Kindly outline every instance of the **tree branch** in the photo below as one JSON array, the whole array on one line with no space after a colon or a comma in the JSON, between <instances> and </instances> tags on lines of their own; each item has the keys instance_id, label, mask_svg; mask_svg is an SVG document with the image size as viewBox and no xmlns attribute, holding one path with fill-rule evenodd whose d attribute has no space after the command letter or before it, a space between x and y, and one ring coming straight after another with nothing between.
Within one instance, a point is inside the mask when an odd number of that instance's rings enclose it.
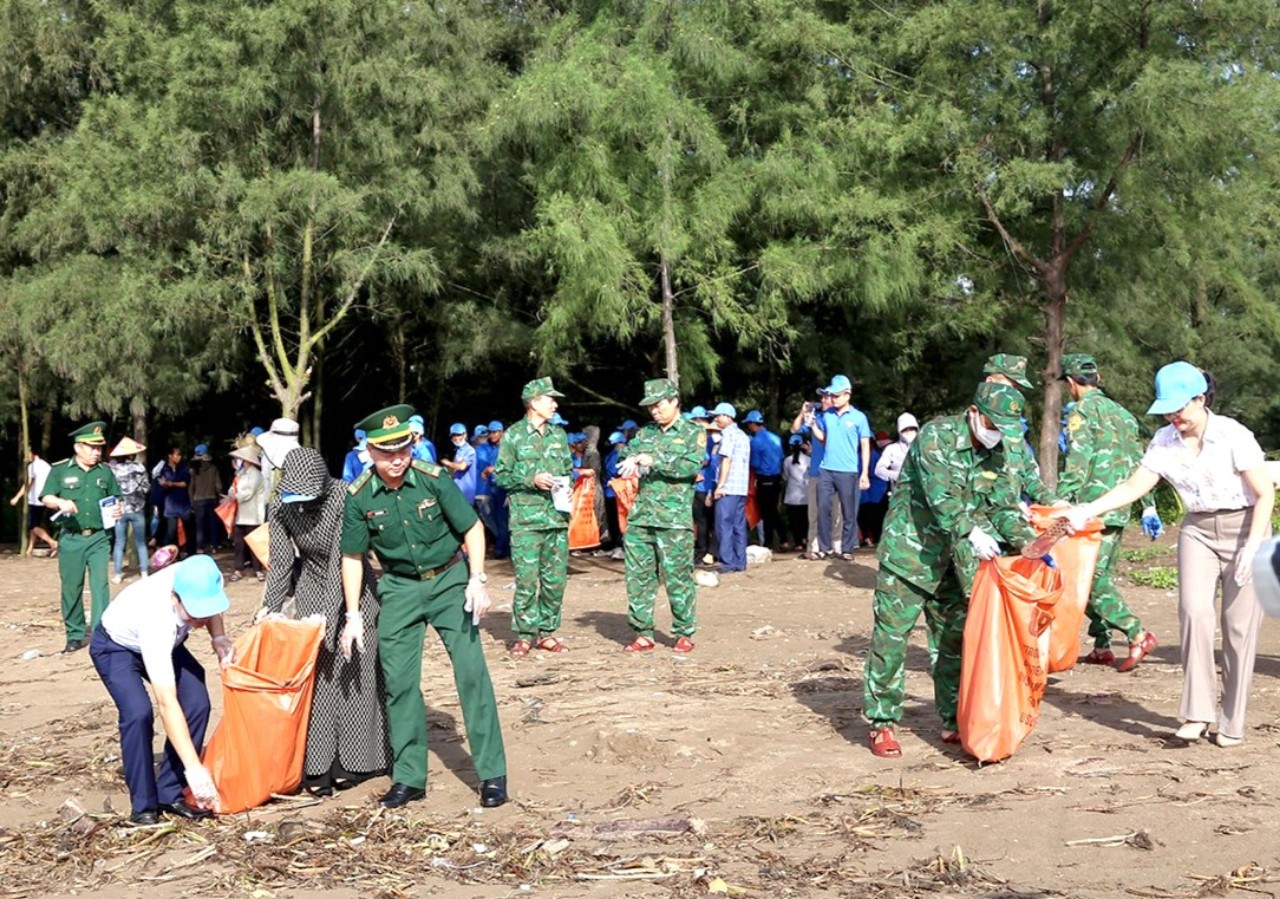
<instances>
[{"instance_id":1,"label":"tree branch","mask_svg":"<svg viewBox=\"0 0 1280 899\"><path fill-rule=\"evenodd\" d=\"M1106 186L1095 202L1093 212L1081 230L1062 253L1064 263L1069 263L1090 238L1118 188L1118 180L1120 176L1137 155L1141 148L1143 135L1138 132L1131 140Z\"/></svg>"},{"instance_id":2,"label":"tree branch","mask_svg":"<svg viewBox=\"0 0 1280 899\"><path fill-rule=\"evenodd\" d=\"M263 336L260 323L257 319L254 304L255 290L253 284L252 270L247 252L242 261L245 278L245 292L244 301L249 314L249 327L259 356L268 375L269 382L278 399L283 402L285 393L284 386L274 363Z\"/></svg>"},{"instance_id":3,"label":"tree branch","mask_svg":"<svg viewBox=\"0 0 1280 899\"><path fill-rule=\"evenodd\" d=\"M1049 270L1049 265L1026 250L1019 241L1010 234L999 217L985 192L980 190L978 193L985 209L989 220L1008 249L1018 258L1041 274L1046 274Z\"/></svg>"},{"instance_id":4,"label":"tree branch","mask_svg":"<svg viewBox=\"0 0 1280 899\"><path fill-rule=\"evenodd\" d=\"M377 243L373 249L371 256L345 298L339 304L337 308L324 326L315 331L310 340L311 346L320 343L329 332L334 329L351 308L391 234L403 206L402 202L396 209L387 223Z\"/></svg>"}]
</instances>

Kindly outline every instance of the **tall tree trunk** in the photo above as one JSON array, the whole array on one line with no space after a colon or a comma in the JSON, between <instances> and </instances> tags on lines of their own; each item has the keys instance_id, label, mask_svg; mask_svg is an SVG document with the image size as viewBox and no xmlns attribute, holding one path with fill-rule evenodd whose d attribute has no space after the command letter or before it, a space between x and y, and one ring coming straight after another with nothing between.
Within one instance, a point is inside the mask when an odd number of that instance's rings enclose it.
<instances>
[{"instance_id":1,"label":"tall tree trunk","mask_svg":"<svg viewBox=\"0 0 1280 899\"><path fill-rule=\"evenodd\" d=\"M309 445L317 451L322 453L322 426L324 379L324 357L321 348L317 346L316 360L314 366L311 412L311 433Z\"/></svg>"},{"instance_id":2,"label":"tall tree trunk","mask_svg":"<svg viewBox=\"0 0 1280 899\"><path fill-rule=\"evenodd\" d=\"M407 372L408 364L404 329L396 322L389 330L389 340L397 376L397 402L401 404L406 403L407 389Z\"/></svg>"},{"instance_id":3,"label":"tall tree trunk","mask_svg":"<svg viewBox=\"0 0 1280 899\"><path fill-rule=\"evenodd\" d=\"M662 296L662 323L665 352L665 367L667 376L679 387L678 353L674 322L674 296L671 284L669 265L664 257L660 263L660 273Z\"/></svg>"},{"instance_id":4,"label":"tall tree trunk","mask_svg":"<svg viewBox=\"0 0 1280 899\"><path fill-rule=\"evenodd\" d=\"M136 399L131 405L133 438L143 445L147 444L147 407L145 399Z\"/></svg>"},{"instance_id":5,"label":"tall tree trunk","mask_svg":"<svg viewBox=\"0 0 1280 899\"><path fill-rule=\"evenodd\" d=\"M54 416L54 405L51 401L43 409L41 417L41 436L38 446L38 451L42 457L48 459L53 438Z\"/></svg>"},{"instance_id":6,"label":"tall tree trunk","mask_svg":"<svg viewBox=\"0 0 1280 899\"><path fill-rule=\"evenodd\" d=\"M1056 487L1058 476L1059 436L1061 417L1061 386L1057 379L1061 371L1064 343L1065 314L1068 296L1065 265L1055 265L1047 274L1044 281L1045 296L1042 311L1045 320L1044 333L1046 364L1042 372L1042 381L1044 392L1044 405L1040 428L1039 451L1039 464L1042 480L1051 489Z\"/></svg>"},{"instance_id":7,"label":"tall tree trunk","mask_svg":"<svg viewBox=\"0 0 1280 899\"><path fill-rule=\"evenodd\" d=\"M19 471L23 472L24 482L30 459L31 439L29 409L29 387L25 365L20 362L18 366L18 385L20 413ZM20 554L25 555L29 549L30 539L28 524L27 504L24 500L19 518Z\"/></svg>"}]
</instances>

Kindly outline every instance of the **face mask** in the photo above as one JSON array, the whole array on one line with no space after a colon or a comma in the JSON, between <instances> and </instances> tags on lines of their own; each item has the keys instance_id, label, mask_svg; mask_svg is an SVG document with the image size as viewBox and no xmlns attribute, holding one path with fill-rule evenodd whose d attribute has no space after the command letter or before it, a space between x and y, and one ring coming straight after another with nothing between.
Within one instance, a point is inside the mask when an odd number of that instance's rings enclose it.
<instances>
[{"instance_id":1,"label":"face mask","mask_svg":"<svg viewBox=\"0 0 1280 899\"><path fill-rule=\"evenodd\" d=\"M1002 434L998 429L989 429L982 425L979 415L975 413L970 415L969 420L971 431L978 442L987 449L993 449L1001 442Z\"/></svg>"},{"instance_id":2,"label":"face mask","mask_svg":"<svg viewBox=\"0 0 1280 899\"><path fill-rule=\"evenodd\" d=\"M913 430L899 436L904 444L909 445L914 442L918 434L919 433Z\"/></svg>"}]
</instances>

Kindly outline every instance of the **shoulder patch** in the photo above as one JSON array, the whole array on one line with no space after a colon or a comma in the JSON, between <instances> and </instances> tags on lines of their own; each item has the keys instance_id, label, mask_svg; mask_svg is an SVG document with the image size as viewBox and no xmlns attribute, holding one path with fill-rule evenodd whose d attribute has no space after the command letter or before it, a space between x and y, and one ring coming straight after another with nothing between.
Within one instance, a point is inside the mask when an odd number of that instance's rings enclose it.
<instances>
[{"instance_id":1,"label":"shoulder patch","mask_svg":"<svg viewBox=\"0 0 1280 899\"><path fill-rule=\"evenodd\" d=\"M1085 425L1085 418L1079 413L1073 411L1068 419L1067 425L1068 431L1073 433Z\"/></svg>"},{"instance_id":2,"label":"shoulder patch","mask_svg":"<svg viewBox=\"0 0 1280 899\"><path fill-rule=\"evenodd\" d=\"M705 449L707 442L707 435L705 429L696 435L696 441L699 448Z\"/></svg>"},{"instance_id":3,"label":"shoulder patch","mask_svg":"<svg viewBox=\"0 0 1280 899\"><path fill-rule=\"evenodd\" d=\"M349 494L353 496L357 494L369 483L375 471L371 468L366 470L353 482L348 487Z\"/></svg>"},{"instance_id":4,"label":"shoulder patch","mask_svg":"<svg viewBox=\"0 0 1280 899\"><path fill-rule=\"evenodd\" d=\"M440 477L443 469L438 465L420 460L415 460L411 463L413 469L431 477L436 478Z\"/></svg>"}]
</instances>

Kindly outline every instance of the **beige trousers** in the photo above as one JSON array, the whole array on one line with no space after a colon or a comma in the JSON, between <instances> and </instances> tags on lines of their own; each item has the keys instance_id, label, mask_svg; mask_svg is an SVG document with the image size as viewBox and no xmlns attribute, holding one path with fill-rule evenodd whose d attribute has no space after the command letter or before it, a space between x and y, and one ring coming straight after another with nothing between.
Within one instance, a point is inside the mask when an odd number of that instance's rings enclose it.
<instances>
[{"instance_id":1,"label":"beige trousers","mask_svg":"<svg viewBox=\"0 0 1280 899\"><path fill-rule=\"evenodd\" d=\"M807 484L808 524L807 551L811 553L818 552L818 524L819 510L818 487L819 480L817 476L811 476ZM833 545L833 552L838 553L842 551L841 541L842 513L840 504L837 500L833 505L832 521Z\"/></svg>"},{"instance_id":2,"label":"beige trousers","mask_svg":"<svg viewBox=\"0 0 1280 899\"><path fill-rule=\"evenodd\" d=\"M1180 640L1184 681L1179 716L1186 721L1211 723L1217 720L1219 732L1231 738L1244 737L1246 708L1254 667L1257 640L1263 613L1251 583L1239 588L1234 579L1236 557L1248 537L1253 509L1211 513L1188 513L1182 524L1178 543ZM1215 601L1219 582L1221 586L1222 670L1223 688L1220 714L1217 702L1217 678L1214 655L1215 635Z\"/></svg>"}]
</instances>

